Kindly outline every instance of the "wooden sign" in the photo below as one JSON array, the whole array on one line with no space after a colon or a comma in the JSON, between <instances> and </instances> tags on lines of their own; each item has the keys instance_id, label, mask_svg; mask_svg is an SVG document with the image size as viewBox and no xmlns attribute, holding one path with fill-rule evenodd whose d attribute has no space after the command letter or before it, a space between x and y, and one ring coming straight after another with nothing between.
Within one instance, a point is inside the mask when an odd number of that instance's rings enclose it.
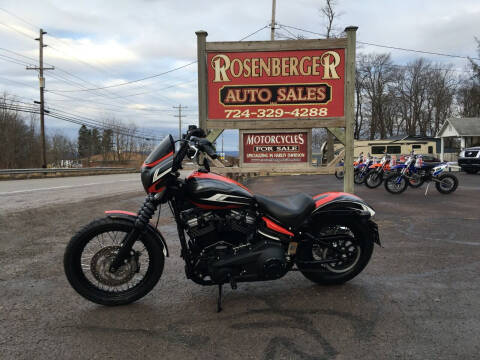
<instances>
[{"instance_id":1,"label":"wooden sign","mask_svg":"<svg viewBox=\"0 0 480 360\"><path fill-rule=\"evenodd\" d=\"M262 119L274 119L344 117L344 109L345 49L333 49L331 50L275 51L267 52L210 52L207 57L208 71L208 120L214 120L237 119L241 120Z\"/></svg>"},{"instance_id":2,"label":"wooden sign","mask_svg":"<svg viewBox=\"0 0 480 360\"><path fill-rule=\"evenodd\" d=\"M243 142L242 131L259 132L277 135L290 129L297 129L298 134L307 131L310 139L312 128L326 128L345 144L345 164L353 163L353 149L356 33L358 27L350 26L345 29L346 38L266 41L222 42L206 42L207 32L197 30L198 86L199 126L206 130L210 130L208 136L211 141L215 140L224 129L240 129L240 165L259 164L273 158L293 160L296 156L275 155L289 152L281 151L297 145L288 144L279 148L268 148L269 144L262 144L243 150L248 144ZM353 192L353 168L347 167L345 171L344 188L345 192ZM301 155L297 163L310 165L312 151L307 151L307 162ZM302 152L299 146L297 155ZM262 151L268 155L259 155Z\"/></svg>"}]
</instances>

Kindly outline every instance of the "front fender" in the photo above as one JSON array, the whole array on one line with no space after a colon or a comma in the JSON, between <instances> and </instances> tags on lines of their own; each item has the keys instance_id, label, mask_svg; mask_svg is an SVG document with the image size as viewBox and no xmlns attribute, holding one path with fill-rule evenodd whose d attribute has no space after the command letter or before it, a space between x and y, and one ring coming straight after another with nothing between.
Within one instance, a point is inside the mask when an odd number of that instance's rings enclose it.
<instances>
[{"instance_id":1,"label":"front fender","mask_svg":"<svg viewBox=\"0 0 480 360\"><path fill-rule=\"evenodd\" d=\"M126 211L116 210L110 210L105 212L109 218L119 218L124 219L134 224L137 216L135 213ZM146 230L158 240L161 244L163 253L165 257L169 257L169 251L165 240L162 234L155 228L149 223Z\"/></svg>"},{"instance_id":2,"label":"front fender","mask_svg":"<svg viewBox=\"0 0 480 360\"><path fill-rule=\"evenodd\" d=\"M391 170L401 169L406 168L406 165L404 164L400 164L390 167Z\"/></svg>"}]
</instances>

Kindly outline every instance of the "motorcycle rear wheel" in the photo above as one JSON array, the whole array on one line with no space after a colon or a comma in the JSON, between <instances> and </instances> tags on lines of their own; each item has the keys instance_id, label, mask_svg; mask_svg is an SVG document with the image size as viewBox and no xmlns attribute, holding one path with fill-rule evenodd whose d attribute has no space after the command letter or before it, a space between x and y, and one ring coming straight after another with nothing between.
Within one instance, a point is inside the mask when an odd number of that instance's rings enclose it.
<instances>
[{"instance_id":1,"label":"motorcycle rear wheel","mask_svg":"<svg viewBox=\"0 0 480 360\"><path fill-rule=\"evenodd\" d=\"M352 258L342 263L341 261L329 264L311 263L316 260L320 260L331 257L330 250L323 249L320 244L316 244L313 242L302 242L297 251L297 265L301 273L308 279L318 284L325 285L330 285L341 284L352 279L360 273L367 265L372 255L374 243L366 230L366 227L359 222L353 221L338 220L328 223L318 224L313 231L317 237L321 237L326 232L333 232L347 234L352 239L342 243L337 244L340 250L343 245L346 248L353 248ZM302 262L308 262L308 264L302 264Z\"/></svg>"},{"instance_id":2,"label":"motorcycle rear wheel","mask_svg":"<svg viewBox=\"0 0 480 360\"><path fill-rule=\"evenodd\" d=\"M455 175L447 173L448 174L443 174L438 177L438 179L442 182L438 183L439 182L435 183L435 185L438 191L443 194L449 194L455 191L458 186L458 179Z\"/></svg>"},{"instance_id":3,"label":"motorcycle rear wheel","mask_svg":"<svg viewBox=\"0 0 480 360\"><path fill-rule=\"evenodd\" d=\"M73 288L83 297L98 304L112 306L128 304L141 298L150 292L157 283L162 274L164 265L164 255L160 246L153 236L144 232L135 243L132 249L132 257L114 273L109 272L109 268L120 246L123 239L133 228L133 224L123 219L104 218L91 222L74 235L67 246L64 256L64 268L67 279Z\"/></svg>"},{"instance_id":4,"label":"motorcycle rear wheel","mask_svg":"<svg viewBox=\"0 0 480 360\"><path fill-rule=\"evenodd\" d=\"M335 172L335 176L338 180L342 180L344 177L344 170L336 170Z\"/></svg>"}]
</instances>

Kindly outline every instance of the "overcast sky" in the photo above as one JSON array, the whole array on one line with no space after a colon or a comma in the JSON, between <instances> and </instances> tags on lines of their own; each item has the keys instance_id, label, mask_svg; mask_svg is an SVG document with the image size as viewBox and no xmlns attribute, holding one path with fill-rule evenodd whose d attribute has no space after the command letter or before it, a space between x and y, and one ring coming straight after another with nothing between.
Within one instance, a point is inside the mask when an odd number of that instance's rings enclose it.
<instances>
[{"instance_id":1,"label":"overcast sky","mask_svg":"<svg viewBox=\"0 0 480 360\"><path fill-rule=\"evenodd\" d=\"M216 1L110 0L41 0L0 0L0 90L21 97L27 102L38 98L38 83L35 71L27 71L23 65L4 60L35 63L5 50L10 50L32 58L38 58L38 44L32 39L38 36L38 26L49 32L45 37L45 61L59 68L46 74L46 103L52 108L95 119L114 117L126 123L133 121L139 128L150 129L158 134L174 129L177 123L172 106L180 104L187 106L185 123L197 123L197 89L195 64L153 79L102 91L53 92L57 90L73 90L112 85L161 73L196 60L196 30L203 29L209 33L207 41L236 41L267 25L271 16L271 0ZM408 0L338 0L337 10L343 14L335 21L338 30L350 25L359 26L356 40L384 45L466 56L478 57L474 37L480 37L480 0L432 0L428 1ZM277 0L277 23L323 33L325 23L319 11L323 4L322 0ZM391 52L393 60L398 64L404 64L420 56L419 54L359 45L358 53ZM451 63L460 71L466 69L466 60L428 55L421 56L442 64ZM47 128L79 129L76 125L48 118ZM269 40L270 30L265 28L247 40ZM290 34L283 28L280 33L314 38L318 36L289 28ZM229 136L229 148L236 148L236 142Z\"/></svg>"}]
</instances>

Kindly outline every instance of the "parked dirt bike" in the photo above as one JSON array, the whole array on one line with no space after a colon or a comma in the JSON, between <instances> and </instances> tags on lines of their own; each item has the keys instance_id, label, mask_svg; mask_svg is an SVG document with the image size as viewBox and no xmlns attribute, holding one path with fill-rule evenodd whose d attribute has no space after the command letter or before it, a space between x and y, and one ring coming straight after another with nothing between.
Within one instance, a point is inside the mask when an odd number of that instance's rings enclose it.
<instances>
[{"instance_id":1,"label":"parked dirt bike","mask_svg":"<svg viewBox=\"0 0 480 360\"><path fill-rule=\"evenodd\" d=\"M202 130L192 126L176 148L172 136L166 137L147 158L142 166L141 179L148 196L137 214L118 210L106 211L107 216L92 222L81 229L69 242L64 257L64 267L68 281L79 294L93 302L110 306L130 303L148 294L159 280L163 271L165 258L170 255L164 237L150 222L160 204L168 203L176 221L182 257L185 262L186 277L201 285L217 285L219 290L218 311L221 310L222 285L229 283L234 290L238 283L279 279L288 272L298 270L307 278L319 284L340 284L358 275L369 262L375 243L380 244L377 226L371 219L375 212L365 201L352 194L337 192L324 193L311 197L303 193L285 197L281 200L253 193L244 186L228 178L209 172L208 158L216 158L215 151ZM185 157L196 160L201 168L182 180L178 171Z\"/></svg>"},{"instance_id":2,"label":"parked dirt bike","mask_svg":"<svg viewBox=\"0 0 480 360\"><path fill-rule=\"evenodd\" d=\"M355 166L354 175L354 183L358 185L363 184L364 181L370 171L370 166L374 163L374 159L368 153L367 159Z\"/></svg>"},{"instance_id":3,"label":"parked dirt bike","mask_svg":"<svg viewBox=\"0 0 480 360\"><path fill-rule=\"evenodd\" d=\"M390 164L391 158L389 154L385 154L379 163L373 164L369 166L370 170L365 178L364 182L367 187L372 189L376 188L381 185L385 177L389 174L390 170Z\"/></svg>"},{"instance_id":4,"label":"parked dirt bike","mask_svg":"<svg viewBox=\"0 0 480 360\"><path fill-rule=\"evenodd\" d=\"M343 160L336 165L335 176L338 180L342 180L344 177L344 160L342 159ZM355 168L358 164L359 164L363 162L363 151L359 156L357 160L355 160L353 164Z\"/></svg>"},{"instance_id":5,"label":"parked dirt bike","mask_svg":"<svg viewBox=\"0 0 480 360\"><path fill-rule=\"evenodd\" d=\"M393 194L399 194L406 190L407 186L418 187L427 182L435 182L435 185L438 191L443 194L449 194L455 191L458 186L458 180L456 176L450 173L444 173L444 170L448 167L447 163L423 163L420 156L416 156L412 154L412 156L408 157L404 164L397 165L391 168L392 172L385 180L385 187L387 191ZM428 191L428 185L425 194L426 195Z\"/></svg>"}]
</instances>

